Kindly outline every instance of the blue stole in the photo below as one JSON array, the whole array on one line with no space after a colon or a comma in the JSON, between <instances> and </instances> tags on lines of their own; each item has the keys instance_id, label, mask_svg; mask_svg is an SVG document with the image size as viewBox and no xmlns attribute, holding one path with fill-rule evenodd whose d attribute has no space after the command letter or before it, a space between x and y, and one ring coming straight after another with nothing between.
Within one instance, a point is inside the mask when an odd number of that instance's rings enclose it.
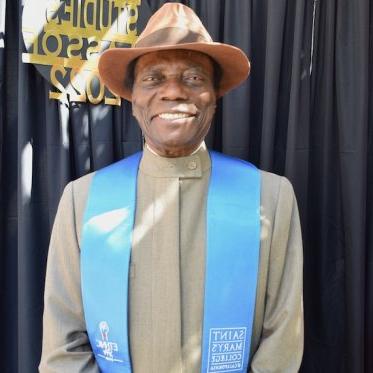
<instances>
[{"instance_id":1,"label":"blue stole","mask_svg":"<svg viewBox=\"0 0 373 373\"><path fill-rule=\"evenodd\" d=\"M202 348L202 373L225 372L246 372L248 368L251 336L254 316L259 258L260 234L260 173L254 166L246 162L211 151L211 172L207 202L205 285ZM135 217L137 176L138 168L142 154L138 153L98 171L92 179L84 217L81 256L81 272L83 304L88 334L94 355L101 371L105 373L131 373L128 328L128 286L132 231Z\"/></svg>"}]
</instances>

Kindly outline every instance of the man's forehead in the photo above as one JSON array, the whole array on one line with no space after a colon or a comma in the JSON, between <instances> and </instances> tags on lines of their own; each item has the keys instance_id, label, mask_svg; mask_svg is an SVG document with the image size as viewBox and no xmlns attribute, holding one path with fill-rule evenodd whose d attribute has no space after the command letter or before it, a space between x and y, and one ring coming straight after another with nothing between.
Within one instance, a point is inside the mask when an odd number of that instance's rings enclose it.
<instances>
[{"instance_id":1,"label":"man's forehead","mask_svg":"<svg viewBox=\"0 0 373 373\"><path fill-rule=\"evenodd\" d=\"M193 51L180 49L175 50L157 51L148 53L138 58L136 65L136 73L143 69L151 69L158 65L161 66L167 67L167 63L174 62L187 67L192 67L210 70L213 66L212 59L207 55L203 53L197 51Z\"/></svg>"}]
</instances>

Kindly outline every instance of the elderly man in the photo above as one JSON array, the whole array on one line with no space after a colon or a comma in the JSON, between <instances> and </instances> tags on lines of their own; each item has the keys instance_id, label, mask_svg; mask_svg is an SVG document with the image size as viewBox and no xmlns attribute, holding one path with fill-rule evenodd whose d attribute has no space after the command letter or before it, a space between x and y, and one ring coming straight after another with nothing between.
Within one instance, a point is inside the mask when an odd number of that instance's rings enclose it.
<instances>
[{"instance_id":1,"label":"elderly man","mask_svg":"<svg viewBox=\"0 0 373 373\"><path fill-rule=\"evenodd\" d=\"M175 3L164 5L149 21L134 48L108 50L101 57L99 67L102 78L113 91L132 102L133 114L138 121L145 139L144 151L71 183L66 187L60 203L51 239L46 282L43 349L40 372L133 372L137 373L200 372L295 372L299 369L303 348L302 285L302 245L297 207L291 185L286 179L257 169L245 162L206 150L204 140L215 112L216 99L245 80L249 72L249 63L245 53L232 46L213 42L200 21L190 8Z\"/></svg>"}]
</instances>

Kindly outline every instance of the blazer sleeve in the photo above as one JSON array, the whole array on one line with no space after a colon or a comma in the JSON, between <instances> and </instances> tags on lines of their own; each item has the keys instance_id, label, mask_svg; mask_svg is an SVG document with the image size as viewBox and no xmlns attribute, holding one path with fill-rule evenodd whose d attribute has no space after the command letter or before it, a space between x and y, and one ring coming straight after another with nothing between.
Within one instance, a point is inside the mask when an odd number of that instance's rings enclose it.
<instances>
[{"instance_id":1,"label":"blazer sleeve","mask_svg":"<svg viewBox=\"0 0 373 373\"><path fill-rule=\"evenodd\" d=\"M42 354L39 370L42 373L74 372L95 373L99 372L88 339L83 313L80 274L80 252L76 222L76 216L73 192L73 182L66 186L59 205L52 232L49 250L46 277L44 300L43 331Z\"/></svg>"},{"instance_id":2,"label":"blazer sleeve","mask_svg":"<svg viewBox=\"0 0 373 373\"><path fill-rule=\"evenodd\" d=\"M253 355L250 373L291 373L298 372L302 360L304 335L303 328L303 310L302 297L303 287L302 283L303 275L303 256L301 232L297 205L292 186L286 178L281 177L279 184L277 202L272 216L273 222L270 223L272 230L268 237L270 241L268 255L264 265L268 267L262 272L266 273L266 285L265 289L263 322L258 347Z\"/></svg>"}]
</instances>

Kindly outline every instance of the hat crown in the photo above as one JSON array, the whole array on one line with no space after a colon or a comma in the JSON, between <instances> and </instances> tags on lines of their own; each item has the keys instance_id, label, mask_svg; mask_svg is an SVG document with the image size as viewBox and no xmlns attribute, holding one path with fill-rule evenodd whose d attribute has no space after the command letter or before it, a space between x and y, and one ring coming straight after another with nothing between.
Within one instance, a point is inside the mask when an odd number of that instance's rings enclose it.
<instances>
[{"instance_id":1,"label":"hat crown","mask_svg":"<svg viewBox=\"0 0 373 373\"><path fill-rule=\"evenodd\" d=\"M143 31L139 36L134 46L135 47L149 47L159 45L174 45L186 43L201 42L211 43L212 39L210 35L203 25L201 21L192 9L182 4L176 3L165 3L158 11L152 15Z\"/></svg>"}]
</instances>

